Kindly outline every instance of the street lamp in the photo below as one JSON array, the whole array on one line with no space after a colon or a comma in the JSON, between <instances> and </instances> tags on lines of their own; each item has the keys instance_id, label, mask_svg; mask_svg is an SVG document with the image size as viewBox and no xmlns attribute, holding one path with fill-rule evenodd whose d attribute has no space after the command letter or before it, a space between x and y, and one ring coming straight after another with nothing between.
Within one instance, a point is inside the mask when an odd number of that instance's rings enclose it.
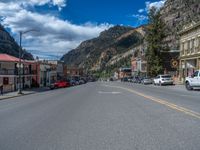
<instances>
[{"instance_id":1,"label":"street lamp","mask_svg":"<svg viewBox=\"0 0 200 150\"><path fill-rule=\"evenodd\" d=\"M21 31L19 32L20 38L20 42L19 57L19 64L18 68L19 82L19 89L18 94L23 94L22 91L22 65L21 61L22 49L22 35L28 33L29 32L36 31L38 30L32 29L30 30L25 31Z\"/></svg>"}]
</instances>

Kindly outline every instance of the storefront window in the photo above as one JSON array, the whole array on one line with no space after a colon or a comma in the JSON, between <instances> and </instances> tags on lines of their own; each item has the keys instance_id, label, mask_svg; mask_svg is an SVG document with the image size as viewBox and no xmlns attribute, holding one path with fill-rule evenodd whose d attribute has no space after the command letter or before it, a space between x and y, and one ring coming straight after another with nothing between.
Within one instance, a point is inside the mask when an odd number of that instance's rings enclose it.
<instances>
[{"instance_id":1,"label":"storefront window","mask_svg":"<svg viewBox=\"0 0 200 150\"><path fill-rule=\"evenodd\" d=\"M198 52L200 52L200 37L198 37Z\"/></svg>"},{"instance_id":2,"label":"storefront window","mask_svg":"<svg viewBox=\"0 0 200 150\"><path fill-rule=\"evenodd\" d=\"M9 83L9 78L8 77L4 77L3 79L3 83L4 85L8 85Z\"/></svg>"},{"instance_id":3,"label":"storefront window","mask_svg":"<svg viewBox=\"0 0 200 150\"><path fill-rule=\"evenodd\" d=\"M191 42L191 53L194 53L194 49L195 45L194 47L195 43L195 39L192 39Z\"/></svg>"},{"instance_id":4,"label":"storefront window","mask_svg":"<svg viewBox=\"0 0 200 150\"><path fill-rule=\"evenodd\" d=\"M191 53L190 52L190 41L188 41L187 44L187 54Z\"/></svg>"}]
</instances>

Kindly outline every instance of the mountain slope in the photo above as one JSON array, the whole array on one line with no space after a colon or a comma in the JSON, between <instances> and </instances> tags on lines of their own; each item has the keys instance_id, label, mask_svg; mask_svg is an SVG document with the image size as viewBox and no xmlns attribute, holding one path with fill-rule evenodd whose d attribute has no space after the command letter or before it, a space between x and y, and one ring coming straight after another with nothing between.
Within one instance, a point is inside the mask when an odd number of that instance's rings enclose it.
<instances>
[{"instance_id":1,"label":"mountain slope","mask_svg":"<svg viewBox=\"0 0 200 150\"><path fill-rule=\"evenodd\" d=\"M17 43L15 41L10 35L4 28L0 23L0 53L4 53L17 57L19 57L19 47ZM25 51L23 51L23 55L24 53L23 58L24 58L28 60L32 60L33 58L33 56L29 53Z\"/></svg>"},{"instance_id":2,"label":"mountain slope","mask_svg":"<svg viewBox=\"0 0 200 150\"><path fill-rule=\"evenodd\" d=\"M99 37L89 40L82 42L76 49L72 50L63 56L62 59L68 65L82 67L86 68L90 70L97 70L105 68L107 63L113 57L118 54L124 53L128 51L130 49L139 44L140 40L142 39L142 35L133 28L131 27L115 26L101 33Z\"/></svg>"}]
</instances>

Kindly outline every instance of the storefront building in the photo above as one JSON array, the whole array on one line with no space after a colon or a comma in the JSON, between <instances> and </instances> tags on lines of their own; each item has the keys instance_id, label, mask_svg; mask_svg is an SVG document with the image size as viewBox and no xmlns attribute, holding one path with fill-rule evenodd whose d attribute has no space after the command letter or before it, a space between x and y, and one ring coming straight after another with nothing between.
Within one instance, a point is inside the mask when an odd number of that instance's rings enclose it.
<instances>
[{"instance_id":1,"label":"storefront building","mask_svg":"<svg viewBox=\"0 0 200 150\"><path fill-rule=\"evenodd\" d=\"M193 23L185 27L184 28L179 34L180 34L180 68L179 72L180 80L181 81L183 82L185 79L185 77L190 76L194 73L195 70L199 70L200 68L200 22L196 23Z\"/></svg>"}]
</instances>

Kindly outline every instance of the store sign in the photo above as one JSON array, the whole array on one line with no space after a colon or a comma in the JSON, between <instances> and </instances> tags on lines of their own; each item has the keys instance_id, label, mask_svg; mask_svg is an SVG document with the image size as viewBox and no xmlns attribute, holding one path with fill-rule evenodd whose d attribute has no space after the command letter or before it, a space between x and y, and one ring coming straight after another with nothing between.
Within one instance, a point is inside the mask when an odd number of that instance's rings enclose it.
<instances>
[{"instance_id":1,"label":"store sign","mask_svg":"<svg viewBox=\"0 0 200 150\"><path fill-rule=\"evenodd\" d=\"M23 64L19 65L21 64L17 63L17 68L23 68Z\"/></svg>"},{"instance_id":2,"label":"store sign","mask_svg":"<svg viewBox=\"0 0 200 150\"><path fill-rule=\"evenodd\" d=\"M172 59L171 62L171 67L174 68L178 68L179 62L178 64L178 60L174 59Z\"/></svg>"}]
</instances>

